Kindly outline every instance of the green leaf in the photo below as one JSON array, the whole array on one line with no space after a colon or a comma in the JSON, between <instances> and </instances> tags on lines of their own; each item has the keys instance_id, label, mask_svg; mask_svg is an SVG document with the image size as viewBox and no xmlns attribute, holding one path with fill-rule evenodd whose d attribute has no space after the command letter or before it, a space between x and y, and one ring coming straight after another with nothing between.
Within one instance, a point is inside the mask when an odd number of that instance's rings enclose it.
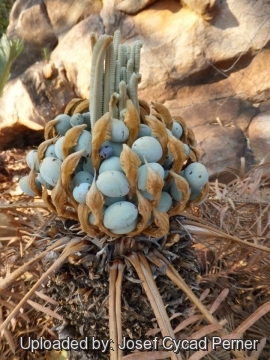
<instances>
[{"instance_id":1,"label":"green leaf","mask_svg":"<svg viewBox=\"0 0 270 360\"><path fill-rule=\"evenodd\" d=\"M20 55L22 51L24 46L23 41L18 39L8 40L7 36L4 34L0 40L0 96L2 95L4 86L8 80L10 74L10 70L12 65L16 58Z\"/></svg>"}]
</instances>

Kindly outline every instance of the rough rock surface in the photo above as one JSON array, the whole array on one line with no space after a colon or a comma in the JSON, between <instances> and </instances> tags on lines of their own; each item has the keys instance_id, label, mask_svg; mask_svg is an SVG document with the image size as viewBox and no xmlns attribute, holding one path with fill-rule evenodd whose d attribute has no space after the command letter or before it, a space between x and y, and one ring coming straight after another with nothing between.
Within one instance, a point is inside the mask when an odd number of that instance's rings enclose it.
<instances>
[{"instance_id":1,"label":"rough rock surface","mask_svg":"<svg viewBox=\"0 0 270 360\"><path fill-rule=\"evenodd\" d=\"M21 145L26 136L26 134L29 130L42 131L47 121L53 119L58 113L63 111L68 101L76 96L71 85L66 78L64 67L60 64L59 68L55 68L50 79L45 79L43 73L44 63L39 63L31 67L20 77L9 82L5 88L3 95L0 99L0 131L0 147L5 148L9 146L12 139L12 146Z\"/></svg>"},{"instance_id":2,"label":"rough rock surface","mask_svg":"<svg viewBox=\"0 0 270 360\"><path fill-rule=\"evenodd\" d=\"M270 110L264 112L253 118L248 130L248 133L250 142L250 146L252 149L255 156L259 160L263 160L265 157L270 162Z\"/></svg>"},{"instance_id":3,"label":"rough rock surface","mask_svg":"<svg viewBox=\"0 0 270 360\"><path fill-rule=\"evenodd\" d=\"M246 139L241 130L236 127L226 127L218 125L203 125L193 128L198 144L197 148L201 155L201 160L207 168L210 176L218 175L228 166L239 170L240 158L245 155L246 143Z\"/></svg>"},{"instance_id":4,"label":"rough rock surface","mask_svg":"<svg viewBox=\"0 0 270 360\"><path fill-rule=\"evenodd\" d=\"M51 62L57 64L62 61L69 81L77 96L88 97L91 56L91 48L89 38L90 32L113 34L116 29L120 28L124 42L132 43L137 39L142 40L141 67L142 81L139 87L140 97L148 101L164 102L174 114L178 114L184 117L204 144L211 143L209 134L215 138L221 149L219 162L223 167L234 165L234 156L243 156L247 144L245 137L250 137L250 145L254 153L256 162L260 161L260 151L248 126L257 126L257 138L262 139L263 127L258 125L261 112L270 110L267 101L270 97L270 51L268 47L270 36L269 29L268 2L261 0L226 1L214 0L197 1L193 0L141 0L137 2L130 0L112 0L96 1L84 0L80 2L60 0L56 2L52 0L17 0L11 14L8 36L21 36L26 42L25 52L20 57L14 67L13 77L20 75L19 79L10 81L5 92L5 100L12 95L12 86L17 92L26 70L31 73L33 63L41 59L41 50L45 47L52 51ZM30 128L34 128L32 122L42 125L51 118L51 114L46 112L47 106L41 111L37 100L28 95L29 111L23 103L26 97L17 98L16 108L21 110L12 112L1 101L0 130L11 128L12 124L23 123ZM222 150L226 145L227 135L235 142L234 148L239 143L237 150L230 153ZM216 152L214 147L209 146L203 160L212 159ZM32 80L36 87L48 87L43 84L44 80L33 76ZM62 104L55 101L53 106L55 113L61 112ZM203 134L209 126L216 131ZM12 142L13 138L10 136L5 143ZM47 92L53 92L52 85ZM268 127L268 119L263 124ZM131 3L136 5L132 11ZM56 91L51 98L55 98Z\"/></svg>"}]
</instances>

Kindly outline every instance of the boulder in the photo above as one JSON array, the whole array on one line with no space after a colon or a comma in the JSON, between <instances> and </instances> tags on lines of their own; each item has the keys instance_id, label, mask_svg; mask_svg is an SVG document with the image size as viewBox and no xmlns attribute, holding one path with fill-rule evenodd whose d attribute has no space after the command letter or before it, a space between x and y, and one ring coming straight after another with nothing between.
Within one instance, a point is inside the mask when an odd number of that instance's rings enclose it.
<instances>
[{"instance_id":1,"label":"boulder","mask_svg":"<svg viewBox=\"0 0 270 360\"><path fill-rule=\"evenodd\" d=\"M90 36L91 32L101 35L104 31L104 27L100 15L93 15L80 22L75 26L65 35L60 43L52 53L50 58L52 62L57 62L61 61L63 64L66 72L67 78L74 87L74 89L78 97L87 98L89 97L90 85L91 54L91 47Z\"/></svg>"},{"instance_id":2,"label":"boulder","mask_svg":"<svg viewBox=\"0 0 270 360\"><path fill-rule=\"evenodd\" d=\"M265 158L268 161L270 161L270 110L262 113L253 118L248 130L249 142L250 147L254 154L257 161L258 162Z\"/></svg>"},{"instance_id":3,"label":"boulder","mask_svg":"<svg viewBox=\"0 0 270 360\"><path fill-rule=\"evenodd\" d=\"M219 124L223 126L235 126L239 128L244 132L246 131L253 117L260 111L250 103L241 99L233 97L215 99L183 107L182 106L181 100L170 100L165 102L165 104L170 110L172 115L182 116L192 128L197 126L204 125Z\"/></svg>"},{"instance_id":4,"label":"boulder","mask_svg":"<svg viewBox=\"0 0 270 360\"><path fill-rule=\"evenodd\" d=\"M193 129L198 143L197 148L201 155L201 161L207 168L210 176L217 176L228 167L239 169L240 163L240 158L244 156L246 151L246 139L241 130L235 127L225 127L218 125L201 125L203 126L198 126Z\"/></svg>"},{"instance_id":5,"label":"boulder","mask_svg":"<svg viewBox=\"0 0 270 360\"><path fill-rule=\"evenodd\" d=\"M3 95L0 99L0 146L2 149L20 144L29 130L38 131L43 133L44 126L49 120L54 119L56 115L63 112L67 103L76 96L73 90L65 75L65 71L61 63L58 68L54 67L50 79L45 79L43 71L45 63L39 63L31 67L20 77L14 80L10 81L4 89Z\"/></svg>"},{"instance_id":6,"label":"boulder","mask_svg":"<svg viewBox=\"0 0 270 360\"><path fill-rule=\"evenodd\" d=\"M6 147L17 132L11 130L19 125L30 129L43 127L46 122L64 109L64 102L73 97L88 98L91 57L90 32L94 32L99 35L105 32L112 35L117 28L122 31L122 40L130 44L139 38L143 45L141 55L141 68L142 80L139 86L139 97L147 101L165 102L173 114L183 116L202 141L203 161L207 161L213 175L215 165L220 172L221 167L236 166L239 161L238 157L246 154L246 145L245 134L249 135L256 162L260 160L260 146L256 144L250 129L256 128L257 139L264 139L263 128L255 117L266 110L270 110L267 104L270 92L270 51L267 45L270 39L268 9L268 4L263 0L222 1L218 0L109 0L99 1L83 0L79 2L68 0L17 0L11 13L8 36L19 36L25 40L25 50L14 66L11 80L5 90L4 96L1 100L0 130L11 129L4 143ZM61 82L61 91L57 83L57 77L50 80L41 75L44 63L32 65L43 59L41 54L44 47L49 50L51 64L63 64L65 81ZM224 143L224 135L229 143ZM218 155L214 147L219 149ZM213 161L217 155L219 160ZM211 143L216 144L211 149ZM226 145L226 151L221 148Z\"/></svg>"}]
</instances>

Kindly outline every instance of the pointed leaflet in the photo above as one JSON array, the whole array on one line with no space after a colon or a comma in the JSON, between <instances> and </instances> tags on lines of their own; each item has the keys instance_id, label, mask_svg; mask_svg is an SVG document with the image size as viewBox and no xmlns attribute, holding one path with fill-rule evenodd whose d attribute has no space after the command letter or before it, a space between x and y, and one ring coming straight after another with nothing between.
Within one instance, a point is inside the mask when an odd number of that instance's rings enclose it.
<instances>
[{"instance_id":1,"label":"pointed leaflet","mask_svg":"<svg viewBox=\"0 0 270 360\"><path fill-rule=\"evenodd\" d=\"M163 164L166 158L167 154L167 150L168 136L166 128L164 124L158 120L153 116L147 116L146 115L145 120L147 124L152 130L152 135L156 137L158 140L162 148L162 152L163 154L161 158L158 162L161 164Z\"/></svg>"},{"instance_id":2,"label":"pointed leaflet","mask_svg":"<svg viewBox=\"0 0 270 360\"><path fill-rule=\"evenodd\" d=\"M162 189L164 185L164 182L160 175L149 166L147 166L147 172L146 189L153 197L153 205L155 208L158 204L160 200Z\"/></svg>"},{"instance_id":3,"label":"pointed leaflet","mask_svg":"<svg viewBox=\"0 0 270 360\"><path fill-rule=\"evenodd\" d=\"M197 149L194 147L190 145L189 144L190 149L190 153L189 156L192 162L199 162L200 158L200 155Z\"/></svg>"},{"instance_id":4,"label":"pointed leaflet","mask_svg":"<svg viewBox=\"0 0 270 360\"><path fill-rule=\"evenodd\" d=\"M30 188L37 196L41 197L42 195L42 194L41 190L38 189L36 183L35 178L36 180L36 173L34 169L34 167L32 167L30 172L29 175L28 180L28 184Z\"/></svg>"},{"instance_id":5,"label":"pointed leaflet","mask_svg":"<svg viewBox=\"0 0 270 360\"><path fill-rule=\"evenodd\" d=\"M182 133L181 139L184 143L188 143L188 128L186 122L182 117L178 116L173 116L173 120L177 122L181 125L183 130L183 135Z\"/></svg>"},{"instance_id":6,"label":"pointed leaflet","mask_svg":"<svg viewBox=\"0 0 270 360\"><path fill-rule=\"evenodd\" d=\"M184 210L189 199L190 193L189 185L186 179L183 177L177 174L173 171L171 169L170 174L174 180L177 188L182 194L182 198L180 202L168 212L168 213L170 217L173 216L177 215L182 211Z\"/></svg>"},{"instance_id":7,"label":"pointed leaflet","mask_svg":"<svg viewBox=\"0 0 270 360\"><path fill-rule=\"evenodd\" d=\"M138 211L141 217L141 219L137 225L135 230L134 230L126 235L131 236L133 237L141 233L148 225L148 223L150 219L153 206L151 201L150 200L143 197L143 196L138 189L136 192L138 200Z\"/></svg>"},{"instance_id":8,"label":"pointed leaflet","mask_svg":"<svg viewBox=\"0 0 270 360\"><path fill-rule=\"evenodd\" d=\"M67 131L64 137L62 148L63 159L65 159L69 154L73 147L77 145L78 140L83 131L87 126L86 124L81 124L83 125L78 125L73 127Z\"/></svg>"},{"instance_id":9,"label":"pointed leaflet","mask_svg":"<svg viewBox=\"0 0 270 360\"><path fill-rule=\"evenodd\" d=\"M71 115L75 112L74 111L75 107L79 105L83 100L84 99L79 98L75 98L71 100L67 105L64 111L64 114Z\"/></svg>"},{"instance_id":10,"label":"pointed leaflet","mask_svg":"<svg viewBox=\"0 0 270 360\"><path fill-rule=\"evenodd\" d=\"M187 156L185 153L184 149L184 145L181 140L177 139L177 138L170 134L168 136L168 141L167 145L169 153L171 154L174 159L174 163L173 164L172 169L175 173L179 173L181 170L183 165L187 158Z\"/></svg>"},{"instance_id":11,"label":"pointed leaflet","mask_svg":"<svg viewBox=\"0 0 270 360\"><path fill-rule=\"evenodd\" d=\"M146 124L146 122L145 118L148 114L149 115L145 110L144 108L140 106L139 108L140 112L140 119L142 123Z\"/></svg>"},{"instance_id":12,"label":"pointed leaflet","mask_svg":"<svg viewBox=\"0 0 270 360\"><path fill-rule=\"evenodd\" d=\"M157 118L163 125L164 123L165 128L166 126L166 124L163 118L160 114L156 112L152 112L152 114L150 116Z\"/></svg>"},{"instance_id":13,"label":"pointed leaflet","mask_svg":"<svg viewBox=\"0 0 270 360\"><path fill-rule=\"evenodd\" d=\"M139 100L139 104L141 108L145 111L146 115L150 115L150 108L148 104L145 100L139 99L138 102Z\"/></svg>"},{"instance_id":14,"label":"pointed leaflet","mask_svg":"<svg viewBox=\"0 0 270 360\"><path fill-rule=\"evenodd\" d=\"M128 128L129 130L129 137L127 141L127 145L130 147L137 138L140 128L140 120L138 112L135 106L131 100L127 98L126 105L126 113L124 118L124 122Z\"/></svg>"},{"instance_id":15,"label":"pointed leaflet","mask_svg":"<svg viewBox=\"0 0 270 360\"><path fill-rule=\"evenodd\" d=\"M58 179L57 183L53 190L51 192L51 197L53 204L54 204L57 211L58 215L68 219L73 219L77 220L78 218L76 212L68 210L66 207L67 205L71 206L68 202L68 197L62 186L61 179L61 175Z\"/></svg>"},{"instance_id":16,"label":"pointed leaflet","mask_svg":"<svg viewBox=\"0 0 270 360\"><path fill-rule=\"evenodd\" d=\"M123 145L123 149L120 155L120 160L121 166L125 173L129 183L130 187L130 194L133 195L136 193L137 185L138 169L141 163L141 162L138 156L128 145L124 144Z\"/></svg>"},{"instance_id":17,"label":"pointed leaflet","mask_svg":"<svg viewBox=\"0 0 270 360\"><path fill-rule=\"evenodd\" d=\"M152 102L153 107L162 117L165 123L167 128L172 131L173 121L172 117L169 111L163 104L156 102Z\"/></svg>"},{"instance_id":18,"label":"pointed leaflet","mask_svg":"<svg viewBox=\"0 0 270 360\"><path fill-rule=\"evenodd\" d=\"M106 141L111 139L111 116L109 112L108 112L102 116L94 125L94 127L92 131L92 151L91 158L93 166L97 171L99 168L100 163L101 159L99 153L102 144Z\"/></svg>"},{"instance_id":19,"label":"pointed leaflet","mask_svg":"<svg viewBox=\"0 0 270 360\"><path fill-rule=\"evenodd\" d=\"M44 203L48 208L50 210L54 213L57 214L56 208L55 207L51 200L51 196L49 195L46 187L46 183L45 182L44 188L42 192L42 199Z\"/></svg>"},{"instance_id":20,"label":"pointed leaflet","mask_svg":"<svg viewBox=\"0 0 270 360\"><path fill-rule=\"evenodd\" d=\"M91 212L87 205L85 204L79 204L78 207L78 216L80 223L81 228L87 233L91 236L94 237L101 235L101 234L97 228L91 224L89 223L88 219Z\"/></svg>"},{"instance_id":21,"label":"pointed leaflet","mask_svg":"<svg viewBox=\"0 0 270 360\"><path fill-rule=\"evenodd\" d=\"M44 141L38 146L37 153L37 159L39 164L41 163L44 157L44 155L46 151L48 146L55 143L59 138L59 136L57 136L55 137Z\"/></svg>"},{"instance_id":22,"label":"pointed leaflet","mask_svg":"<svg viewBox=\"0 0 270 360\"><path fill-rule=\"evenodd\" d=\"M94 225L98 227L100 231L112 237L115 237L116 235L110 232L103 224L103 213L102 209L104 204L104 199L102 194L98 188L97 189L96 183L95 176L94 178L89 191L87 192L86 199L86 203L90 210L93 214L95 218L95 220Z\"/></svg>"},{"instance_id":23,"label":"pointed leaflet","mask_svg":"<svg viewBox=\"0 0 270 360\"><path fill-rule=\"evenodd\" d=\"M44 132L44 136L45 140L47 140L55 136L55 132L54 127L60 120L58 119L54 119L56 120L52 120L48 122L45 126Z\"/></svg>"},{"instance_id":24,"label":"pointed leaflet","mask_svg":"<svg viewBox=\"0 0 270 360\"><path fill-rule=\"evenodd\" d=\"M157 227L158 228L151 226L144 230L143 233L148 236L154 237L155 238L165 236L167 233L168 235L170 225L169 224L169 217L167 213L161 212L155 209L154 210L153 212L154 216L154 221Z\"/></svg>"},{"instance_id":25,"label":"pointed leaflet","mask_svg":"<svg viewBox=\"0 0 270 360\"><path fill-rule=\"evenodd\" d=\"M77 104L76 105L73 112L72 111L72 115L78 113L88 112L89 108L89 101L88 99L84 99L84 100Z\"/></svg>"},{"instance_id":26,"label":"pointed leaflet","mask_svg":"<svg viewBox=\"0 0 270 360\"><path fill-rule=\"evenodd\" d=\"M73 206L77 209L78 205L74 198L69 186L72 180L72 176L85 150L83 149L71 154L65 158L61 166L61 178L62 186L66 194L69 198Z\"/></svg>"}]
</instances>

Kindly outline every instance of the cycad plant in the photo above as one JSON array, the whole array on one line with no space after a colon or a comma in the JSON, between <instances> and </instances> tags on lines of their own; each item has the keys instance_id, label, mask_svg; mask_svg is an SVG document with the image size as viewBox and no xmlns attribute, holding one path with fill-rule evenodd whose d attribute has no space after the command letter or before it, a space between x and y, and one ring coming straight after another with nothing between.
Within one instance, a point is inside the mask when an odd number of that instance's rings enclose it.
<instances>
[{"instance_id":1,"label":"cycad plant","mask_svg":"<svg viewBox=\"0 0 270 360\"><path fill-rule=\"evenodd\" d=\"M226 336L226 331L197 297L180 274L176 259L181 257L181 244L184 238L181 222L187 214L187 209L204 201L208 193L208 174L206 169L199 161L194 134L181 117L172 116L164 105L154 102L152 114L146 101L138 99L139 70L141 43L137 40L132 47L120 44L120 32L116 31L113 37L104 35L97 39L92 35L92 61L90 91L90 100L73 99L67 106L65 112L48 123L45 128L45 141L35 150L28 153L26 160L31 169L30 174L20 180L21 189L30 196L41 196L48 209L66 224L72 225L67 236L57 240L18 271L8 276L1 284L0 289L5 290L11 282L36 261L43 258L47 261L45 273L24 297L0 327L0 332L18 312L21 307L55 270L60 270L51 281L57 288L64 281L69 290L67 272L63 265L67 259L74 266L81 265L87 268L92 289L89 293L108 284L109 336L114 345L110 348L110 359L115 360L123 359L123 351L116 345L122 343L123 332L128 335L128 329L122 329L122 315L129 307L128 301L122 304L123 279L129 279L142 287L151 306L163 337L176 337L155 279L158 273L165 275L188 297L211 325L211 329L221 336ZM52 264L48 254L59 249L64 251ZM182 359L181 353L170 350L168 356L174 360ZM99 319L97 314L96 322L88 327L98 334ZM100 306L101 315L105 306L106 298ZM242 357L241 352L233 351L234 356ZM79 278L78 271L73 269L74 277ZM99 299L93 298L93 307ZM85 294L84 290L75 295ZM195 224L190 221L190 229ZM224 236L217 232L216 236Z\"/></svg>"}]
</instances>

